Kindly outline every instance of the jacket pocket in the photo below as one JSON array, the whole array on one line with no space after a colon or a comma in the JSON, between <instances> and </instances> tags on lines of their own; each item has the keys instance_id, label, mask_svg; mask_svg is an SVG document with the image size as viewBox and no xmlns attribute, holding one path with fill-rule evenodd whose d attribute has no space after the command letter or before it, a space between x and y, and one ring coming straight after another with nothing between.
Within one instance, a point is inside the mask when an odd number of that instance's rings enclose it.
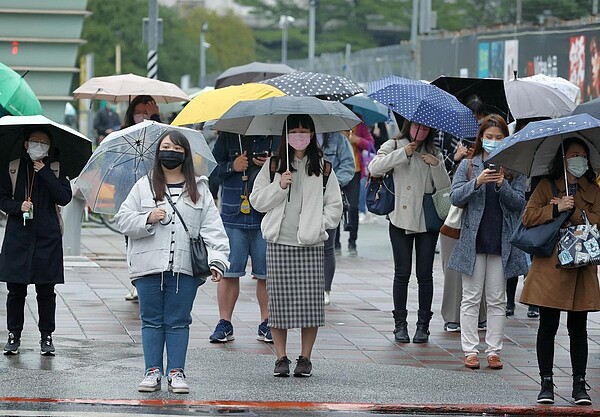
<instances>
[{"instance_id":1,"label":"jacket pocket","mask_svg":"<svg viewBox=\"0 0 600 417\"><path fill-rule=\"evenodd\" d=\"M152 199L142 199L140 203L140 205L142 208L143 209L148 209L150 210L156 207L156 202Z\"/></svg>"}]
</instances>

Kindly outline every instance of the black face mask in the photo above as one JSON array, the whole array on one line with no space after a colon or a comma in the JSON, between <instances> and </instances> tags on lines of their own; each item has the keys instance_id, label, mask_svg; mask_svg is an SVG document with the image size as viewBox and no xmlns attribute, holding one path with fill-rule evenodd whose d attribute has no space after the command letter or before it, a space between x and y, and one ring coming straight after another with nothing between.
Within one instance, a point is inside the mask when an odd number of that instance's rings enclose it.
<instances>
[{"instance_id":1,"label":"black face mask","mask_svg":"<svg viewBox=\"0 0 600 417\"><path fill-rule=\"evenodd\" d=\"M180 166L183 162L185 157L185 153L175 151L167 150L160 150L158 154L158 159L165 168L171 170L176 168Z\"/></svg>"}]
</instances>

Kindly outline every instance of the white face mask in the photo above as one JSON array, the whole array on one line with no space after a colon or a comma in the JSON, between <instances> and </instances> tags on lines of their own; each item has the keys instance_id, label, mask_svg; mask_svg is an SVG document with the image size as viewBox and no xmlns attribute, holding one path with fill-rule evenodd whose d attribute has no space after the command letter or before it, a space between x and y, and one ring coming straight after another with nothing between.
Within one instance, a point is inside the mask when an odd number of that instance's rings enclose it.
<instances>
[{"instance_id":1,"label":"white face mask","mask_svg":"<svg viewBox=\"0 0 600 417\"><path fill-rule=\"evenodd\" d=\"M50 145L45 144L36 142L28 142L27 152L32 160L35 161L41 160L47 156L50 148Z\"/></svg>"}]
</instances>

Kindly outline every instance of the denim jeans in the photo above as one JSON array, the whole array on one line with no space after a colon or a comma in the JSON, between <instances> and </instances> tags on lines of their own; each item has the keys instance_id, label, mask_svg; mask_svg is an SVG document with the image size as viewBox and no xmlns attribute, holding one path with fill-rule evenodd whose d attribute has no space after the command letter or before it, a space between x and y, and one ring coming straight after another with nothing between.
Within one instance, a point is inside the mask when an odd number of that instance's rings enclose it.
<instances>
[{"instance_id":1,"label":"denim jeans","mask_svg":"<svg viewBox=\"0 0 600 417\"><path fill-rule=\"evenodd\" d=\"M366 186L368 178L367 175L360 180L359 200L359 204L358 208L360 213L366 213Z\"/></svg>"},{"instance_id":2,"label":"denim jeans","mask_svg":"<svg viewBox=\"0 0 600 417\"><path fill-rule=\"evenodd\" d=\"M263 237L260 229L241 229L224 226L228 236L230 247L230 253L229 258L230 266L224 275L224 278L238 278L246 275L246 267L249 255L252 262L252 275L259 279L267 279L266 264L266 250L267 244Z\"/></svg>"},{"instance_id":3,"label":"denim jeans","mask_svg":"<svg viewBox=\"0 0 600 417\"><path fill-rule=\"evenodd\" d=\"M145 370L156 367L164 374L163 353L166 345L167 359L167 373L174 369L184 369L189 338L189 327L192 321L191 311L199 284L199 280L188 275L169 272L144 276L136 279L134 283L138 292L140 316L142 324L141 331L145 365Z\"/></svg>"}]
</instances>

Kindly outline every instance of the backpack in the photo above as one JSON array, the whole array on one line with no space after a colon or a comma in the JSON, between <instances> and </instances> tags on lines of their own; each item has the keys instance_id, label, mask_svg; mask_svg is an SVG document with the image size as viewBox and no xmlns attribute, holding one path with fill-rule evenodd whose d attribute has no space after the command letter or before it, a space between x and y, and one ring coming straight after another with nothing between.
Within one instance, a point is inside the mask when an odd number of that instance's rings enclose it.
<instances>
[{"instance_id":1,"label":"backpack","mask_svg":"<svg viewBox=\"0 0 600 417\"><path fill-rule=\"evenodd\" d=\"M323 194L325 194L327 183L332 169L332 165L330 161L324 160L323 177ZM277 168L278 162L274 156L270 160L270 182L273 182Z\"/></svg>"},{"instance_id":2,"label":"backpack","mask_svg":"<svg viewBox=\"0 0 600 417\"><path fill-rule=\"evenodd\" d=\"M12 197L14 200L14 195L16 187L16 183L20 164L20 159L16 159L9 162L9 175L11 180L12 188ZM62 216L62 211L61 207L55 204L56 211L59 224L61 232L61 236L64 232L64 224ZM59 178L60 172L60 163L57 161L55 161L50 164L50 168L54 173L57 179Z\"/></svg>"}]
</instances>

